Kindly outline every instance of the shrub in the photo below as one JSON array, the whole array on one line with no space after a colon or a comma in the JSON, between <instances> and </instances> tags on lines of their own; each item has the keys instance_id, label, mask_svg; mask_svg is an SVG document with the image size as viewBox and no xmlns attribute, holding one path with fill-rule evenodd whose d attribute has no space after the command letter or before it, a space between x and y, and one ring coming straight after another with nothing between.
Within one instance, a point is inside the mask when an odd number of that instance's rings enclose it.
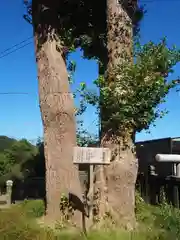
<instances>
[{"instance_id":1,"label":"shrub","mask_svg":"<svg viewBox=\"0 0 180 240\"><path fill-rule=\"evenodd\" d=\"M180 210L170 205L166 204L162 204L159 208L159 212L156 212L156 219L155 224L159 226L160 229L162 229L167 232L167 234L171 236L171 238L176 239L180 239Z\"/></svg>"},{"instance_id":2,"label":"shrub","mask_svg":"<svg viewBox=\"0 0 180 240\"><path fill-rule=\"evenodd\" d=\"M26 214L30 217L38 218L39 217L43 216L45 213L45 205L43 200L24 200L22 203L18 204Z\"/></svg>"},{"instance_id":3,"label":"shrub","mask_svg":"<svg viewBox=\"0 0 180 240\"><path fill-rule=\"evenodd\" d=\"M147 204L140 198L139 194L136 194L136 216L139 223L140 229L141 232L145 231L147 236L145 239L158 239L163 240L176 239L180 239L180 210L172 206L165 203L159 206L154 206ZM150 236L154 236L154 238L150 238ZM155 237L154 235L155 232Z\"/></svg>"},{"instance_id":4,"label":"shrub","mask_svg":"<svg viewBox=\"0 0 180 240\"><path fill-rule=\"evenodd\" d=\"M149 226L150 227L152 227L154 224L156 216L155 217L155 212L158 211L158 207L153 206L146 203L144 201L142 198L140 198L139 194L136 194L136 207L135 209L137 221L141 223L142 225L142 223Z\"/></svg>"}]
</instances>

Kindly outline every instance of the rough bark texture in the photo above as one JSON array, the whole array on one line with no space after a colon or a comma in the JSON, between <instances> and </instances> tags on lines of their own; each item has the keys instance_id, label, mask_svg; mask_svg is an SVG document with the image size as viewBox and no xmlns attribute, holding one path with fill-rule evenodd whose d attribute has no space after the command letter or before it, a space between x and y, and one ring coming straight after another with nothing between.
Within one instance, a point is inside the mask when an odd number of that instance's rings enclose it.
<instances>
[{"instance_id":1,"label":"rough bark texture","mask_svg":"<svg viewBox=\"0 0 180 240\"><path fill-rule=\"evenodd\" d=\"M115 134L110 133L111 129L105 130L102 125L102 132L101 147L109 147L112 151L112 160L109 166L96 167L95 174L95 183L96 213L98 220L105 222L104 219L109 219L112 224L130 229L135 228L135 215L134 211L135 205L135 188L138 166L135 154L134 152L133 137L129 132L115 132ZM107 81L109 81L113 68L125 62L123 61L132 61L132 43L133 29L131 20L123 5L116 0L107 0L107 20L108 34L107 38L108 54L107 77ZM102 119L103 117L103 113L104 109L102 111Z\"/></svg>"},{"instance_id":2,"label":"rough bark texture","mask_svg":"<svg viewBox=\"0 0 180 240\"><path fill-rule=\"evenodd\" d=\"M110 72L112 68L113 67L114 67L118 64L122 64L124 61L128 61L132 60L132 49L133 31L133 27L132 20L129 15L124 5L124 2L129 2L134 0L125 0L127 1L121 0L122 1L114 0L107 0L107 37L108 59L108 64L107 68L108 72Z\"/></svg>"},{"instance_id":3,"label":"rough bark texture","mask_svg":"<svg viewBox=\"0 0 180 240\"><path fill-rule=\"evenodd\" d=\"M137 160L135 156L133 143L130 138L126 143L126 147L124 147L124 142L121 138L116 136L116 142L119 138L119 143L113 143L114 140L107 138L102 141L101 146L110 148L112 151L112 161L109 166L105 166L97 167L95 174L96 179L95 184L95 193L97 210L96 214L100 223L111 224L117 227L121 227L131 229L135 228L135 215L134 211L135 205L135 186L137 174L138 166Z\"/></svg>"},{"instance_id":4,"label":"rough bark texture","mask_svg":"<svg viewBox=\"0 0 180 240\"><path fill-rule=\"evenodd\" d=\"M44 144L46 167L46 186L47 208L47 215L53 219L58 219L60 216L59 206L60 202L60 198L62 194L66 194L68 196L69 193L76 195L81 199L81 192L77 166L73 165L72 156L73 158L73 147L76 143L76 138L74 113L73 100L72 95L70 92L68 81L68 76L65 63L61 55L56 51L56 41L51 42L47 41L40 49L37 54L39 88L40 106L42 116L44 131Z\"/></svg>"},{"instance_id":5,"label":"rough bark texture","mask_svg":"<svg viewBox=\"0 0 180 240\"><path fill-rule=\"evenodd\" d=\"M52 29L48 32L39 24L38 26L38 16L34 21L35 46L36 48L36 58L38 69L39 96L40 102L40 108L42 117L44 132L44 145L46 169L46 182L47 218L51 220L56 220L60 219L60 199L62 194L70 195L70 197L81 205L81 190L78 172L78 168L73 163L72 156L73 158L73 147L76 143L76 135L74 111L74 107L72 93L71 95L68 79L68 75L64 58L62 56L57 50L57 43L55 39L51 37L53 32ZM74 220L79 226L81 225L82 213L79 211L75 211ZM34 8L33 17L37 14ZM83 206L78 207L81 211Z\"/></svg>"}]
</instances>

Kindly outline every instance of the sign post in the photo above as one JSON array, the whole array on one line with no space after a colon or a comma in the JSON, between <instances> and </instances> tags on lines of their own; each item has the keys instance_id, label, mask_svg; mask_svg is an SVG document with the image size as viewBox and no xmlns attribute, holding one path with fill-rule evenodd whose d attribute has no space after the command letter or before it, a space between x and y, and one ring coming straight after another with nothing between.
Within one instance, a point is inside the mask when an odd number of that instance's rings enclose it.
<instances>
[{"instance_id":1,"label":"sign post","mask_svg":"<svg viewBox=\"0 0 180 240\"><path fill-rule=\"evenodd\" d=\"M89 208L90 206L89 215L90 220L93 220L93 208L94 192L94 167L91 163L90 165L90 186L89 184L91 192L91 194L89 191L88 196L88 197L90 200L90 205Z\"/></svg>"},{"instance_id":2,"label":"sign post","mask_svg":"<svg viewBox=\"0 0 180 240\"><path fill-rule=\"evenodd\" d=\"M109 148L101 148L83 147L74 147L73 159L73 163L76 164L88 164L90 168L90 180L88 196L90 199L90 207L89 214L91 221L93 218L93 206L94 188L94 165L106 165L110 164L111 154L111 152Z\"/></svg>"}]
</instances>

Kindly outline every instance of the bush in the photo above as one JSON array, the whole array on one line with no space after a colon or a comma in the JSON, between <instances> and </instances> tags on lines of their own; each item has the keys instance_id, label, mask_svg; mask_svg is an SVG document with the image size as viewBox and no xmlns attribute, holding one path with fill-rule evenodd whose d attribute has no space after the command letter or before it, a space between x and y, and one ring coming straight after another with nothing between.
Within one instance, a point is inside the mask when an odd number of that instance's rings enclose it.
<instances>
[{"instance_id":1,"label":"bush","mask_svg":"<svg viewBox=\"0 0 180 240\"><path fill-rule=\"evenodd\" d=\"M137 192L136 194L136 205L135 209L137 221L148 226L149 227L153 227L156 218L155 214L158 210L158 207L153 206L146 203L144 201Z\"/></svg>"},{"instance_id":2,"label":"bush","mask_svg":"<svg viewBox=\"0 0 180 240\"><path fill-rule=\"evenodd\" d=\"M136 216L139 223L140 229L141 232L145 231L147 236L148 237L144 239L157 239L163 240L176 239L180 239L180 210L172 206L165 203L159 206L154 206L147 204L140 197L138 193L136 196ZM149 237L153 235L151 233L155 234L154 238Z\"/></svg>"},{"instance_id":3,"label":"bush","mask_svg":"<svg viewBox=\"0 0 180 240\"><path fill-rule=\"evenodd\" d=\"M39 217L43 216L45 213L45 205L43 200L24 200L22 203L18 204L26 214L30 217L38 218Z\"/></svg>"},{"instance_id":4,"label":"bush","mask_svg":"<svg viewBox=\"0 0 180 240\"><path fill-rule=\"evenodd\" d=\"M155 224L160 227L159 228L164 230L165 231L170 235L172 239L180 239L180 210L170 205L166 204L162 204L159 208L159 212L156 212L156 217Z\"/></svg>"}]
</instances>

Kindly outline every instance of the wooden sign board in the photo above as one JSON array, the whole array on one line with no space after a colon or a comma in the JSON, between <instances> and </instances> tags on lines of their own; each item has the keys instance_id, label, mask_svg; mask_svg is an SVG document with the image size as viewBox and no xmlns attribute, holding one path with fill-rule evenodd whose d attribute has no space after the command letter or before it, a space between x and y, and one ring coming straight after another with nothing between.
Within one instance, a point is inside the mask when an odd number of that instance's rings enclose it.
<instances>
[{"instance_id":1,"label":"wooden sign board","mask_svg":"<svg viewBox=\"0 0 180 240\"><path fill-rule=\"evenodd\" d=\"M92 164L99 165L106 164L110 164L111 152L109 148L101 148L83 147L74 147L73 160L74 164Z\"/></svg>"}]
</instances>

